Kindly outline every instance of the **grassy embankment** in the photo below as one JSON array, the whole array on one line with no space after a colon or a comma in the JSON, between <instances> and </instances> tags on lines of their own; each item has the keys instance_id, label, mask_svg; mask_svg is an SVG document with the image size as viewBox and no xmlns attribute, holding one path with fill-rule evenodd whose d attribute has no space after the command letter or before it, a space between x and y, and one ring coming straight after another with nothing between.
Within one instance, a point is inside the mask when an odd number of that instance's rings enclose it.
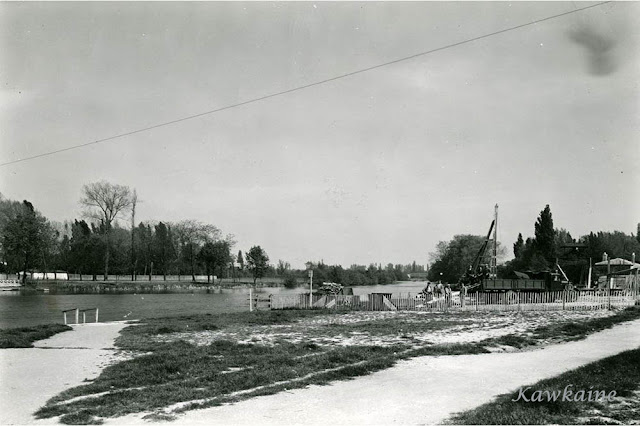
<instances>
[{"instance_id":1,"label":"grassy embankment","mask_svg":"<svg viewBox=\"0 0 640 426\"><path fill-rule=\"evenodd\" d=\"M71 330L72 328L66 325L58 324L46 324L48 325L43 325L28 327L4 329L0 329L0 348L26 348L33 347L33 342L48 338L60 332Z\"/></svg>"},{"instance_id":2,"label":"grassy embankment","mask_svg":"<svg viewBox=\"0 0 640 426\"><path fill-rule=\"evenodd\" d=\"M124 329L116 343L119 348L140 353L138 357L107 367L97 379L90 383L68 390L53 398L35 414L40 418L60 416L63 423L74 424L100 422L100 417L114 417L137 412L155 411L151 418L166 419L181 411L212 406L279 391L352 378L390 367L399 360L421 355L470 354L489 352L487 347L510 344L519 345L524 344L519 337L512 336L462 344L418 344L411 336L417 333L441 331L467 324L474 318L474 313L432 314L425 320L407 322L396 316L382 316L379 320L351 323L326 323L316 326L320 319L329 316L337 319L350 313L314 310L310 311L279 311L148 319L139 325ZM533 330L524 342L528 345L551 339L576 339L620 322L640 317L640 308L631 308L610 317L587 321L580 328L564 323ZM340 337L346 334L357 335L368 334L380 339L401 337L407 341L386 345L359 345L349 346L316 344L311 337L332 335ZM242 340L234 337L248 330L284 330L289 337L296 324L306 323L301 339L293 340L276 336L271 340ZM209 342L194 344L190 336L214 335Z\"/></svg>"},{"instance_id":3,"label":"grassy embankment","mask_svg":"<svg viewBox=\"0 0 640 426\"><path fill-rule=\"evenodd\" d=\"M630 424L632 420L638 421L640 409L640 349L629 351L595 362L553 378L544 380L528 386L523 386L523 397L518 389L513 393L499 396L495 401L456 415L446 423L453 424ZM595 391L603 391L606 395L615 390L613 402L601 399L597 401ZM558 395L557 400L548 401L547 395L554 395ZM565 389L572 392L565 396ZM579 390L583 390L585 395L580 395ZM540 390L539 396L533 395Z\"/></svg>"}]
</instances>

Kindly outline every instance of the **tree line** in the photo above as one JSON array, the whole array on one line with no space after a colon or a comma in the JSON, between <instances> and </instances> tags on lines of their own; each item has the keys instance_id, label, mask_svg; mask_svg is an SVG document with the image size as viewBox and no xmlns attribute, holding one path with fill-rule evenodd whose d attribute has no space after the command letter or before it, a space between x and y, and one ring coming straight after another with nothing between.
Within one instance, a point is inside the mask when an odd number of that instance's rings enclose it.
<instances>
[{"instance_id":1,"label":"tree line","mask_svg":"<svg viewBox=\"0 0 640 426\"><path fill-rule=\"evenodd\" d=\"M141 275L162 274L166 280L167 275L190 275L195 282L196 275L206 275L209 281L216 274L223 276L233 262L241 263L244 274L251 274L255 280L262 277L267 269L269 259L265 251L259 246L252 246L245 256L240 250L235 257L231 252L235 242L232 234L223 236L222 231L213 225L193 220L184 220L179 222L135 223L137 194L128 187L102 181L83 186L80 204L85 210L82 218L61 225L50 222L28 201L19 202L6 199L0 195L0 272L8 273L29 272L34 270L49 271L62 271L85 275L95 280L98 274L102 274L107 281L109 274L125 275L130 274L133 281ZM121 227L120 221L130 220L130 228Z\"/></svg>"},{"instance_id":2,"label":"tree line","mask_svg":"<svg viewBox=\"0 0 640 426\"><path fill-rule=\"evenodd\" d=\"M498 278L514 278L514 271L525 272L535 272L554 271L556 263L560 264L570 281L574 283L581 283L585 281L589 263L595 263L602 260L605 251L610 259L619 257L631 260L633 252L640 257L640 224L639 222L636 235L616 231L610 232L592 232L574 239L565 228L555 228L550 206L546 204L533 225L533 236L525 239L520 232L513 245L513 259L498 266L497 271ZM456 283L472 263L486 237L477 235L455 235L451 241L442 241L437 244L435 252L431 253L432 264L429 270L428 278L433 281L441 280L445 282ZM505 247L498 244L498 259L504 258L507 254Z\"/></svg>"},{"instance_id":3,"label":"tree line","mask_svg":"<svg viewBox=\"0 0 640 426\"><path fill-rule=\"evenodd\" d=\"M288 262L281 260L275 266L270 264L266 251L259 246L253 246L247 252L232 253L236 243L232 234L225 235L214 225L190 219L177 222L157 221L136 222L137 192L125 186L102 181L84 185L79 203L83 210L82 217L61 224L49 221L28 201L19 202L6 199L0 195L0 273L11 273L41 271L47 272L60 271L79 274L81 278L96 280L99 274L107 281L109 275L129 275L133 281L154 275L188 277L195 281L197 275L206 275L209 282L212 277L252 277L254 281L264 277L281 278L289 287L307 281L308 270L314 270L314 282L336 282L347 286L358 285L385 284L407 279L407 273L424 271L424 266L414 263L406 265L353 265L347 269L337 265L326 265L322 262L308 262L306 270L293 270Z\"/></svg>"},{"instance_id":4,"label":"tree line","mask_svg":"<svg viewBox=\"0 0 640 426\"><path fill-rule=\"evenodd\" d=\"M340 265L327 265L322 261L316 262L310 261L306 262L306 268L302 270L292 270L287 262L279 261L276 270L276 276L282 277L286 287L293 287L297 285L302 281L306 283L309 281L309 272L313 272L313 282L318 283L329 282L336 283L346 286L379 285L390 284L394 282L408 280L408 273L424 271L424 267L415 263L407 265L395 264L390 263L383 267L382 264L371 264L368 266L354 264L347 268L345 268Z\"/></svg>"}]
</instances>

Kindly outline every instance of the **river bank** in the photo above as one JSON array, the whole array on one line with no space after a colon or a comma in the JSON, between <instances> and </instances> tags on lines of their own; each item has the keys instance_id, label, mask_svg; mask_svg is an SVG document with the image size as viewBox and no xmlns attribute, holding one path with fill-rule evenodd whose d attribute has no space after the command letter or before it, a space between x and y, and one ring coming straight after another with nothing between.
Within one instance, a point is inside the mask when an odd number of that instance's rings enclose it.
<instances>
[{"instance_id":1,"label":"river bank","mask_svg":"<svg viewBox=\"0 0 640 426\"><path fill-rule=\"evenodd\" d=\"M624 311L578 312L574 311L503 313L354 312L298 311L275 311L149 319L123 330L117 347L141 354L135 358L110 366L95 380L62 393L37 413L42 418L61 417L65 422L110 419L132 414L155 419L177 416L181 419L181 413L264 395L281 393L318 384L325 384L379 372L410 359L469 354L535 352L538 348L569 340L575 340L618 323L637 319L640 309L630 308Z\"/></svg>"},{"instance_id":2,"label":"river bank","mask_svg":"<svg viewBox=\"0 0 640 426\"><path fill-rule=\"evenodd\" d=\"M567 371L639 346L640 338L640 319L588 336L585 340L548 346L544 348L525 352L427 357L421 357L399 362L395 367L349 381L335 382L328 386L314 386L251 399L233 404L185 412L179 418L180 423L187 424L272 425L296 424L301 425L347 425L396 424L400 425L441 424L454 413L474 408L522 385L556 376ZM107 420L104 424L142 424L144 415L136 414Z\"/></svg>"},{"instance_id":3,"label":"river bank","mask_svg":"<svg viewBox=\"0 0 640 426\"><path fill-rule=\"evenodd\" d=\"M148 281L144 279L134 281L94 281L90 280L79 281L46 280L29 282L25 285L10 291L17 291L22 293L45 292L51 294L156 294L180 292L214 292L222 289L245 288L253 288L282 287L281 283L275 282L264 282L260 281L256 283L243 281L235 282L217 280L213 283L193 281L186 279L179 281L168 281L158 280Z\"/></svg>"},{"instance_id":4,"label":"river bank","mask_svg":"<svg viewBox=\"0 0 640 426\"><path fill-rule=\"evenodd\" d=\"M640 339L640 320L634 320L594 333L579 341L548 345L531 350L465 355L422 356L398 361L395 366L347 381L331 382L329 386L291 387L276 394L256 397L229 405L192 410L178 414L179 423L190 424L218 423L225 424L427 424L440 423L456 412L471 409L519 386L557 375L566 371L638 346ZM0 424L54 424L60 420L56 416L38 420L32 416L49 399L70 388L93 383L104 368L132 357L114 347L114 342L127 323L74 325L73 330L36 343L33 349L0 349L0 363L3 380L0 396ZM104 418L105 424L140 424L162 419L156 410L135 413L113 418ZM442 316L436 321L446 321L438 326L431 326L433 336L450 335L446 340L466 341L465 331L450 323L452 318ZM493 335L500 326L484 317L485 326L472 332ZM329 327L354 324L353 315L335 316ZM313 315L303 321L316 328L327 322L327 316ZM149 325L141 325L136 335L144 335ZM89 406L97 408L101 403L98 397ZM376 318L362 318L367 324ZM136 386L131 377L128 386ZM453 326L452 333L443 332ZM144 393L154 393L151 388Z\"/></svg>"}]
</instances>

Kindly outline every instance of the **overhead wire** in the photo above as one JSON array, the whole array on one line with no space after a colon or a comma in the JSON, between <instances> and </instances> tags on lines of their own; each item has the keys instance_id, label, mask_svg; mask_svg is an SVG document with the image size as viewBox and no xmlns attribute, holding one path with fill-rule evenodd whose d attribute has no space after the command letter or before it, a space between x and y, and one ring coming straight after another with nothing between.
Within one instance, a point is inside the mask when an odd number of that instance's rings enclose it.
<instances>
[{"instance_id":1,"label":"overhead wire","mask_svg":"<svg viewBox=\"0 0 640 426\"><path fill-rule=\"evenodd\" d=\"M0 167L36 159L57 154L68 151L119 139L128 136L171 125L224 111L246 105L251 104L317 86L391 65L410 60L441 51L519 29L589 9L601 6L613 2L606 1L550 16L471 38L415 54L343 74L289 89L254 98L244 101L188 116L104 138L51 151L2 163L0 163Z\"/></svg>"}]
</instances>

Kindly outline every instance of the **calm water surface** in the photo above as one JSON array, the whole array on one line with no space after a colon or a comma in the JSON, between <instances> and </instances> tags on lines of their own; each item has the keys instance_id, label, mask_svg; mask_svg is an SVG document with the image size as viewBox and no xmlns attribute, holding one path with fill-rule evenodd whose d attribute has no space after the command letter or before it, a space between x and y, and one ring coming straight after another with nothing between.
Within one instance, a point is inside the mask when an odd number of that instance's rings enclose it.
<instances>
[{"instance_id":1,"label":"calm water surface","mask_svg":"<svg viewBox=\"0 0 640 426\"><path fill-rule=\"evenodd\" d=\"M99 318L101 322L106 321L126 320L162 316L175 316L193 314L236 312L248 310L248 288L214 290L208 293L195 291L191 293L145 294L45 294L41 293L25 295L14 292L4 291L0 292L0 328L17 327L48 323L61 323L63 316L61 310L78 308L82 309L98 307L100 311ZM396 295L419 292L426 284L421 282L402 282L389 285L353 287L354 294L361 295L377 292L392 293ZM305 288L290 289L278 288L261 288L256 291L262 294L294 294L308 292ZM94 320L93 312L87 312L87 322ZM69 312L68 318L72 323L74 314Z\"/></svg>"}]
</instances>

